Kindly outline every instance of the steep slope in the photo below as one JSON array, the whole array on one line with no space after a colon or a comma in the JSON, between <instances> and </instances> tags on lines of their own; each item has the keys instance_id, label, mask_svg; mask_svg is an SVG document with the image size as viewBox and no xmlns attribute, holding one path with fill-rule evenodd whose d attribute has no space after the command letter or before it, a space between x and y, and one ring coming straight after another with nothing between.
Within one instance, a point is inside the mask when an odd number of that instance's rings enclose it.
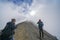
<instances>
[{"instance_id":1,"label":"steep slope","mask_svg":"<svg viewBox=\"0 0 60 40\"><path fill-rule=\"evenodd\" d=\"M14 37L15 37L15 40L39 40L39 33L38 29L33 23L29 22L24 22L17 25L18 28L16 29L16 33ZM44 38L41 39L44 40L57 40L57 38L48 33L49 32L44 31Z\"/></svg>"}]
</instances>

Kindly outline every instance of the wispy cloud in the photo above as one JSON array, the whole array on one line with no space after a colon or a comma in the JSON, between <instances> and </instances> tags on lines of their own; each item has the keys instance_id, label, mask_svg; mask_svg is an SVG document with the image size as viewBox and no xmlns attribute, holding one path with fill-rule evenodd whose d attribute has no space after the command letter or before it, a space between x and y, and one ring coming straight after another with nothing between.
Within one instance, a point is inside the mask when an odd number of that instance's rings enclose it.
<instances>
[{"instance_id":1,"label":"wispy cloud","mask_svg":"<svg viewBox=\"0 0 60 40\"><path fill-rule=\"evenodd\" d=\"M21 4L25 3L31 6L33 1L34 0L2 0L0 1L7 2L11 2L17 5L23 5Z\"/></svg>"}]
</instances>

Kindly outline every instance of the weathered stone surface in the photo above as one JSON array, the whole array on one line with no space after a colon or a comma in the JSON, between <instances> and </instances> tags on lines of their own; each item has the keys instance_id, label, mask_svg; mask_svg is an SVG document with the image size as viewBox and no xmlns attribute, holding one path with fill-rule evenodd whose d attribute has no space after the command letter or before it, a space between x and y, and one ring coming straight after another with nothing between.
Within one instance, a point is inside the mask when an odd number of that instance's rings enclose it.
<instances>
[{"instance_id":1,"label":"weathered stone surface","mask_svg":"<svg viewBox=\"0 0 60 40\"><path fill-rule=\"evenodd\" d=\"M38 29L33 23L29 22L24 22L17 25L18 28L16 29L15 40L40 40L39 37L39 33ZM41 39L44 40L57 40L57 38L48 33L49 32L44 31L44 38Z\"/></svg>"}]
</instances>

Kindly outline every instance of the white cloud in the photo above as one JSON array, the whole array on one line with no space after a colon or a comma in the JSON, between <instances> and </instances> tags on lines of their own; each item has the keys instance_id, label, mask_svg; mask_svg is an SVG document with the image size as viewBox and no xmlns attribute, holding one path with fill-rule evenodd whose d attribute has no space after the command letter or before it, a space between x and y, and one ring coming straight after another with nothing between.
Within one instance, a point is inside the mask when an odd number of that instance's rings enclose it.
<instances>
[{"instance_id":1,"label":"white cloud","mask_svg":"<svg viewBox=\"0 0 60 40\"><path fill-rule=\"evenodd\" d=\"M10 3L2 3L1 1L0 6L0 19L1 17L0 22L0 30L4 28L7 22L11 20L12 18L16 18L17 22L22 22L20 21L25 20L25 16L18 12L18 8L17 10L12 8L13 7L15 6L11 6L14 4ZM20 19L19 20L19 18L20 18Z\"/></svg>"}]
</instances>

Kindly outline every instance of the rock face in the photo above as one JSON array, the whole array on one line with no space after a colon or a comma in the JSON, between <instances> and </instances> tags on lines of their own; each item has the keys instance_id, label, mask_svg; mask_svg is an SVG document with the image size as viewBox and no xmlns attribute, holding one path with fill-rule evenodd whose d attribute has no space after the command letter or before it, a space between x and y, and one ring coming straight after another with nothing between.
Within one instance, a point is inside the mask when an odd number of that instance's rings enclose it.
<instances>
[{"instance_id":1,"label":"rock face","mask_svg":"<svg viewBox=\"0 0 60 40\"><path fill-rule=\"evenodd\" d=\"M15 40L40 40L39 37L39 33L38 29L33 23L29 22L24 22L17 25L18 29L17 27L16 32L14 36L15 38ZM48 33L49 32L44 31L44 38L41 39L44 40L57 40L57 38Z\"/></svg>"}]
</instances>

